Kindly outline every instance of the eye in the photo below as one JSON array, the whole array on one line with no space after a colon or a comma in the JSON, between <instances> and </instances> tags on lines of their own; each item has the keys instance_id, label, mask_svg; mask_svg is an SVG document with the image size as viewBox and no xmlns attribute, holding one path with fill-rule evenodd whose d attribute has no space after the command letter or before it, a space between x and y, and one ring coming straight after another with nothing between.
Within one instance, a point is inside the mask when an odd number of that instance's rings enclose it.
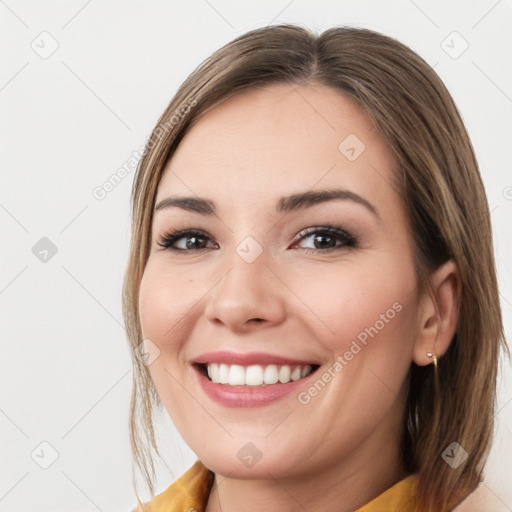
<instances>
[{"instance_id":1,"label":"eye","mask_svg":"<svg viewBox=\"0 0 512 512\"><path fill-rule=\"evenodd\" d=\"M355 247L358 241L357 237L351 234L343 228L336 226L325 226L321 227L313 227L303 230L299 235L299 242L311 238L315 247L313 248L301 247L306 253L324 253L349 247ZM156 243L161 247L178 253L193 252L209 248L219 248L218 244L213 243L208 247L208 242L212 240L209 235L200 230L192 229L173 231L166 234Z\"/></svg>"},{"instance_id":2,"label":"eye","mask_svg":"<svg viewBox=\"0 0 512 512\"><path fill-rule=\"evenodd\" d=\"M306 253L324 253L342 249L348 247L355 247L358 241L356 236L351 234L343 228L336 226L326 226L322 227L317 227L307 228L299 234L299 242L311 238L315 247L313 248L302 247Z\"/></svg>"},{"instance_id":3,"label":"eye","mask_svg":"<svg viewBox=\"0 0 512 512\"><path fill-rule=\"evenodd\" d=\"M164 249L168 249L177 252L190 252L200 250L207 248L203 242L210 240L210 237L200 230L190 229L188 230L181 230L169 233L163 236L157 244ZM214 248L218 248L218 245L214 244ZM175 246L176 245L181 245L181 247ZM184 244L180 241L184 240Z\"/></svg>"}]
</instances>

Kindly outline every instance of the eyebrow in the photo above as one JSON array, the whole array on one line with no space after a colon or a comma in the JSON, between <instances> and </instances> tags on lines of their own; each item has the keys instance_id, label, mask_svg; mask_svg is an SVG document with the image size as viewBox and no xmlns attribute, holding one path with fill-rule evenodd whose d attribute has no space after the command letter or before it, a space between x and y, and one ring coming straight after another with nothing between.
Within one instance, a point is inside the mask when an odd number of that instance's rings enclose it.
<instances>
[{"instance_id":1,"label":"eyebrow","mask_svg":"<svg viewBox=\"0 0 512 512\"><path fill-rule=\"evenodd\" d=\"M310 191L304 192L281 197L276 204L276 210L280 213L286 213L304 209L314 205L335 200L347 200L352 201L363 206L373 214L379 218L378 211L370 202L354 192L344 189L328 189L330 190ZM171 196L160 201L155 207L155 211L160 211L164 209L174 207L210 216L216 214L216 205L214 201L204 198L189 196Z\"/></svg>"}]
</instances>

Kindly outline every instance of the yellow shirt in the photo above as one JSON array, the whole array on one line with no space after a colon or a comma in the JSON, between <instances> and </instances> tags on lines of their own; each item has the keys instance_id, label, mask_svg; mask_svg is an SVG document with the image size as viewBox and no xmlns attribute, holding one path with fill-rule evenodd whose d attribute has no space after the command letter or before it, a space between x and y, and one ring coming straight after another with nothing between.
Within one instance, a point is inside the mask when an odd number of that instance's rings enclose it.
<instances>
[{"instance_id":1,"label":"yellow shirt","mask_svg":"<svg viewBox=\"0 0 512 512\"><path fill-rule=\"evenodd\" d=\"M198 459L187 471L165 490L156 496L144 506L144 512L204 512L212 484L214 474L204 466ZM412 474L392 486L370 502L354 512L414 512L408 505L414 494L417 480L417 476Z\"/></svg>"}]
</instances>

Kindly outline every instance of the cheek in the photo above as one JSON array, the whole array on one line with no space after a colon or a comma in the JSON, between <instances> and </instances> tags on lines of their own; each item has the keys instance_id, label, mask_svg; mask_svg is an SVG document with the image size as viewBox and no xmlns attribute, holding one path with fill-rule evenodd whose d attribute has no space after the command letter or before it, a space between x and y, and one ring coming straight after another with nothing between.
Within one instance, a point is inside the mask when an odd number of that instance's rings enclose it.
<instances>
[{"instance_id":1,"label":"cheek","mask_svg":"<svg viewBox=\"0 0 512 512\"><path fill-rule=\"evenodd\" d=\"M185 376L180 373L185 367L182 360L184 340L190 335L190 331L195 320L191 316L193 311L192 304L198 300L191 293L185 291L185 285L190 279L186 279L177 272L170 273L164 266L150 259L147 264L141 281L139 293L139 314L143 337L148 339L156 345L160 351L158 356L148 368L159 397L176 425L183 429L182 423L186 417L184 412L189 404L189 397L180 384Z\"/></svg>"},{"instance_id":2,"label":"cheek","mask_svg":"<svg viewBox=\"0 0 512 512\"><path fill-rule=\"evenodd\" d=\"M179 350L176 341L180 339L190 322L189 318L193 301L189 291L185 292L186 282L180 281L177 273L170 275L168 270L161 268L149 260L141 282L139 294L139 314L144 338L148 338L156 344L164 355Z\"/></svg>"},{"instance_id":3,"label":"cheek","mask_svg":"<svg viewBox=\"0 0 512 512\"><path fill-rule=\"evenodd\" d=\"M324 267L307 271L308 278L297 280L296 292L311 312L305 316L311 318L309 325L315 338L335 356L352 349L352 353L358 353L358 346L365 351L376 351L382 360L393 358L398 350L412 343L416 303L414 294L415 276L411 265L404 261L402 266L392 261L381 260L374 263L357 264L330 267L328 273ZM402 352L407 358L407 351Z\"/></svg>"},{"instance_id":4,"label":"cheek","mask_svg":"<svg viewBox=\"0 0 512 512\"><path fill-rule=\"evenodd\" d=\"M332 355L332 361L337 363L318 376L319 380L326 377L327 385L306 389L301 399L315 407L321 407L325 418L329 418L336 431L345 431L356 439L363 438L391 411L396 411L397 398L404 392L404 382L411 364L417 303L413 292L415 280L413 272L406 263L399 265L380 259L380 265L366 262L360 267L344 265L326 272L325 268L309 273L306 282L302 281L299 288L294 289L313 314L308 311L303 317L312 319L306 322L312 338Z\"/></svg>"}]
</instances>

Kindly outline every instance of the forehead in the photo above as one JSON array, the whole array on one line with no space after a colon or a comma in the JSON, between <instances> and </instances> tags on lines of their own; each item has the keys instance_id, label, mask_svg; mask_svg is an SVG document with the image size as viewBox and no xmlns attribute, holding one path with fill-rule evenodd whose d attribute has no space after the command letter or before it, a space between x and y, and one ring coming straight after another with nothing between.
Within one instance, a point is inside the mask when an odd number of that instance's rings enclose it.
<instances>
[{"instance_id":1,"label":"forehead","mask_svg":"<svg viewBox=\"0 0 512 512\"><path fill-rule=\"evenodd\" d=\"M313 188L343 187L359 193L371 196L376 200L387 200L394 192L390 186L394 164L389 149L370 119L352 98L332 88L321 85L309 86L279 83L239 93L205 113L183 139L167 165L159 185L157 201L170 194L194 194L219 198L225 197L232 201L246 203L256 199L261 204L263 199Z\"/></svg>"}]
</instances>

